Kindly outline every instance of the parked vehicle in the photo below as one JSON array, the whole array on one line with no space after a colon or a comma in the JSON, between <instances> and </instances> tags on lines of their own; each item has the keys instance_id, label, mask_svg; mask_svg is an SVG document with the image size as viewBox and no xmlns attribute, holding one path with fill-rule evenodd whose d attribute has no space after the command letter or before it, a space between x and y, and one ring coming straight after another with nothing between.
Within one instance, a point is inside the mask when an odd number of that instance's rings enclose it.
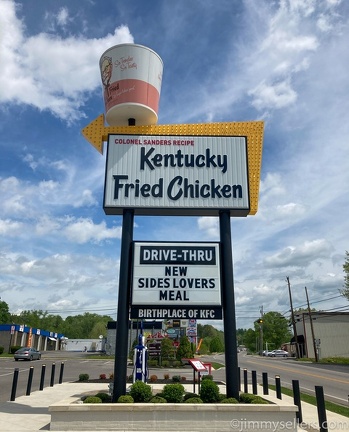
<instances>
[{"instance_id":1,"label":"parked vehicle","mask_svg":"<svg viewBox=\"0 0 349 432\"><path fill-rule=\"evenodd\" d=\"M18 361L19 359L26 360L30 360L28 361L35 360L40 360L41 358L41 353L33 348L25 347L23 347L21 348L15 352L14 357L15 361Z\"/></svg>"},{"instance_id":2,"label":"parked vehicle","mask_svg":"<svg viewBox=\"0 0 349 432\"><path fill-rule=\"evenodd\" d=\"M274 350L269 352L268 351L268 356L271 357L288 357L289 355L289 353L287 351L283 350Z\"/></svg>"}]
</instances>

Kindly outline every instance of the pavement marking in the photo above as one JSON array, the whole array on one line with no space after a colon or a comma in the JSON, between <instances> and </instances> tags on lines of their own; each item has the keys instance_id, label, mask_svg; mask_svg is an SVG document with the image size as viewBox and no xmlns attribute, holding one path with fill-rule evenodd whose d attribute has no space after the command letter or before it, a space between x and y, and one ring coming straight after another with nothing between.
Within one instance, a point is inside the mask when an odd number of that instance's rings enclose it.
<instances>
[{"instance_id":1,"label":"pavement marking","mask_svg":"<svg viewBox=\"0 0 349 432\"><path fill-rule=\"evenodd\" d=\"M345 384L349 384L349 379L345 380L344 379L330 378L323 375L314 374L310 373L302 372L301 370L297 369L288 368L284 368L278 365L276 367L280 369L281 370L289 372L294 372L299 375L300 374L302 375L314 377L327 380L329 381L341 383ZM262 364L260 362L256 362L249 360L249 363L258 364L258 365Z\"/></svg>"}]
</instances>

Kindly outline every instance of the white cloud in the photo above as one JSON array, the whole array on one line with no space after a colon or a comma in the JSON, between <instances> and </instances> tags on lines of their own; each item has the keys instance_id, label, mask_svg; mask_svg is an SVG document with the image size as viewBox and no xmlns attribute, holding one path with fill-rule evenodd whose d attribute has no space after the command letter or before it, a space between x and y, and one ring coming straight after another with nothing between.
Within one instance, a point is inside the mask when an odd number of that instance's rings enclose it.
<instances>
[{"instance_id":1,"label":"white cloud","mask_svg":"<svg viewBox=\"0 0 349 432\"><path fill-rule=\"evenodd\" d=\"M15 236L20 235L21 232L23 228L23 224L20 222L14 221L7 219L6 220L0 219L0 235L5 236Z\"/></svg>"},{"instance_id":2,"label":"white cloud","mask_svg":"<svg viewBox=\"0 0 349 432\"><path fill-rule=\"evenodd\" d=\"M67 7L61 7L57 15L57 24L64 27L69 21L69 12Z\"/></svg>"},{"instance_id":3,"label":"white cloud","mask_svg":"<svg viewBox=\"0 0 349 432\"><path fill-rule=\"evenodd\" d=\"M44 2L39 9L42 20L32 18L37 11L34 0L30 0L16 16L14 2L3 0L0 20L2 71L0 78L0 101L5 120L1 123L3 158L0 159L2 177L0 181L0 233L4 245L0 252L0 291L8 297L12 310L23 308L50 308L64 312L69 308L93 307L112 295L116 302L118 262L121 217L105 217L102 207L105 159L90 149L82 152L80 132L72 127L67 130L52 115L69 120L96 115L96 95L101 93L98 60L103 51L116 43L134 40L128 29L134 29L135 40L147 43L161 55L165 64L159 123L198 123L203 122L266 119L258 215L245 218L231 218L236 303L241 312L238 325L251 326L251 317L259 315L259 306L264 304L265 310L287 311L289 307L285 275L290 276L296 302L304 303L304 286L322 298L340 288L348 228L349 162L347 145L349 101L346 90L348 86L348 4L334 0L296 0L268 1L244 0L232 15L230 2L217 2L214 9L209 10L213 2L204 2L199 8L188 8L184 0L176 1L177 21L170 20L174 6L162 1L161 8L141 7L139 11L124 7L123 2L113 2L113 16L99 8L96 17L91 14L97 10L95 2L86 2L86 9L77 8L78 2L63 1L45 13ZM219 239L219 218L161 217L135 217L135 239L160 241L201 241ZM151 14L158 26L141 27ZM48 132L53 146L45 145Z\"/></svg>"},{"instance_id":4,"label":"white cloud","mask_svg":"<svg viewBox=\"0 0 349 432\"><path fill-rule=\"evenodd\" d=\"M16 7L13 1L3 1L0 22L0 28L2 28L2 43L0 47L0 55L2 59L2 72L0 76L0 102L22 104L33 106L40 110L48 110L56 116L70 123L85 115L80 109L85 103L89 94L101 85L98 64L100 55L106 48L121 43L133 43L133 38L126 26L121 26L115 29L113 33L99 39L88 39L81 36L62 38L56 35L41 33L24 39L24 23L16 17ZM66 25L68 18L68 10L62 7L57 17L59 25Z\"/></svg>"},{"instance_id":5,"label":"white cloud","mask_svg":"<svg viewBox=\"0 0 349 432\"><path fill-rule=\"evenodd\" d=\"M251 103L256 108L260 110L271 108L277 109L285 107L296 102L297 98L296 92L292 89L289 81L284 81L274 84L268 84L264 82L259 83L257 87L249 92L249 94L253 99Z\"/></svg>"},{"instance_id":6,"label":"white cloud","mask_svg":"<svg viewBox=\"0 0 349 432\"><path fill-rule=\"evenodd\" d=\"M305 213L305 209L304 206L296 203L288 203L288 204L276 206L277 213L281 216L286 217L294 217L301 216Z\"/></svg>"},{"instance_id":7,"label":"white cloud","mask_svg":"<svg viewBox=\"0 0 349 432\"><path fill-rule=\"evenodd\" d=\"M219 221L217 217L199 217L197 221L199 230L204 231L206 236L209 238L216 239L219 237Z\"/></svg>"},{"instance_id":8,"label":"white cloud","mask_svg":"<svg viewBox=\"0 0 349 432\"><path fill-rule=\"evenodd\" d=\"M89 241L98 242L108 239L116 239L121 238L121 228L119 227L108 229L104 221L99 224L95 224L89 219L79 219L68 224L64 230L64 235L71 241L81 244L89 242Z\"/></svg>"},{"instance_id":9,"label":"white cloud","mask_svg":"<svg viewBox=\"0 0 349 432\"><path fill-rule=\"evenodd\" d=\"M324 239L318 239L313 241L306 241L304 244L297 247L290 246L271 256L265 258L264 263L267 267L307 267L312 262L323 258L328 260L334 248Z\"/></svg>"},{"instance_id":10,"label":"white cloud","mask_svg":"<svg viewBox=\"0 0 349 432\"><path fill-rule=\"evenodd\" d=\"M94 196L93 197L93 193L91 190L85 189L87 190L83 190L81 196L77 201L73 203L73 206L76 208L87 206L87 207L94 206L98 204L98 202Z\"/></svg>"}]
</instances>

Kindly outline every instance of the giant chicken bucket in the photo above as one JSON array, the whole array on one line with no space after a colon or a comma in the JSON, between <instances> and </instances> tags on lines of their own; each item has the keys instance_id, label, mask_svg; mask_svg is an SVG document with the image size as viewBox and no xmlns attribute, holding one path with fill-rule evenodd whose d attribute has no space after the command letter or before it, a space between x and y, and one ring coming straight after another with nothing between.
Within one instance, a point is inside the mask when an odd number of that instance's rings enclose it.
<instances>
[{"instance_id":1,"label":"giant chicken bucket","mask_svg":"<svg viewBox=\"0 0 349 432\"><path fill-rule=\"evenodd\" d=\"M100 61L100 68L103 87L104 99L106 116L106 120L109 125L118 126L133 124L129 119L134 119L136 125L149 125L156 124L158 119L158 110L162 79L163 63L159 55L152 50L144 46L135 44L122 44L111 47L102 54Z\"/></svg>"}]
</instances>

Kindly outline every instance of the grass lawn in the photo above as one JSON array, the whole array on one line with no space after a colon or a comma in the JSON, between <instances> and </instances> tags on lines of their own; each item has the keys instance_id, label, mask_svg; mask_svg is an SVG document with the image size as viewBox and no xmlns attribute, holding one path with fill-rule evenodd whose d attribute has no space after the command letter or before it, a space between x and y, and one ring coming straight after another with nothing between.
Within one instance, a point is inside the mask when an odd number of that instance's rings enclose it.
<instances>
[{"instance_id":1,"label":"grass lawn","mask_svg":"<svg viewBox=\"0 0 349 432\"><path fill-rule=\"evenodd\" d=\"M335 404L329 401L325 401L325 404L326 410L333 412L346 417L349 417L349 408L347 407ZM301 393L301 400L307 403L311 404L315 406L317 405L316 397L314 396L303 393ZM293 397L293 391L290 389L283 387L282 386L281 391L285 395ZM273 390L275 391L276 386L274 385L269 385L268 387Z\"/></svg>"}]
</instances>

